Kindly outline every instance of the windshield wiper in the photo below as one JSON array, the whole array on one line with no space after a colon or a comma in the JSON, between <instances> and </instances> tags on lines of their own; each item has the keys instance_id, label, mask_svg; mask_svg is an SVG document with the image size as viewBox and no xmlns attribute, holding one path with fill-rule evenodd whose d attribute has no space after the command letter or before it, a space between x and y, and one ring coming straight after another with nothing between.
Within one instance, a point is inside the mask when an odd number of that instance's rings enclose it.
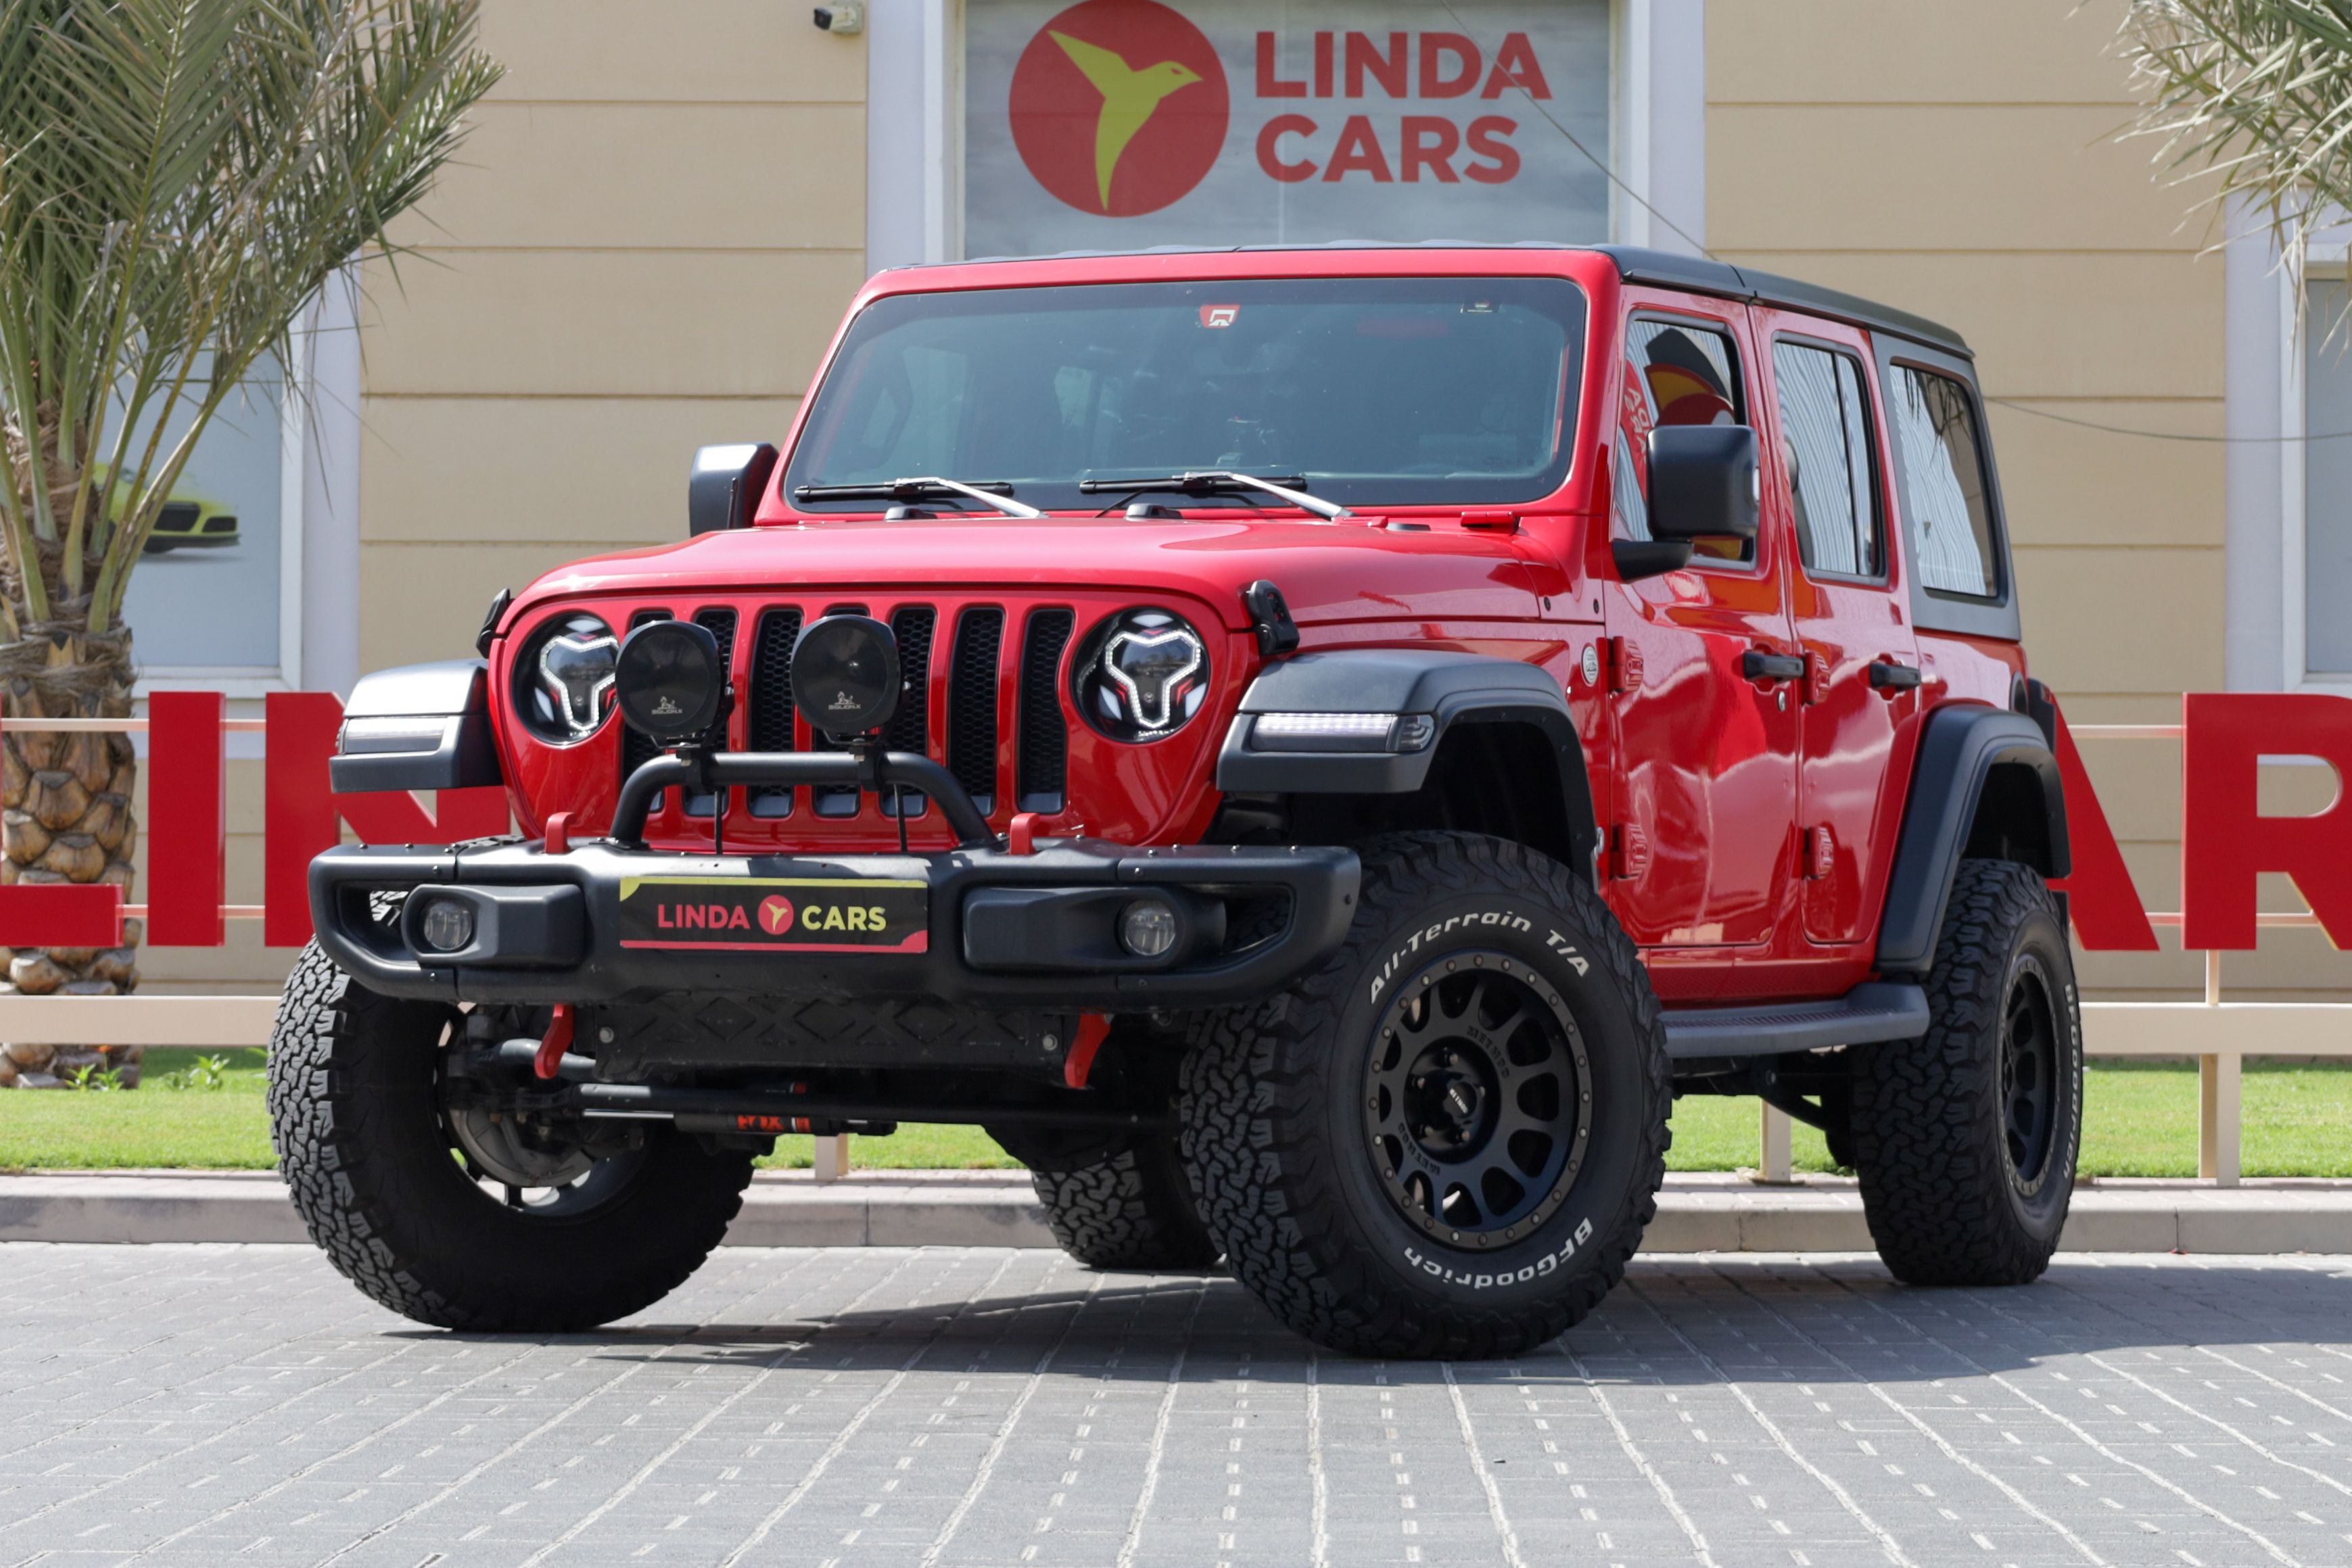
<instances>
[{"instance_id":1,"label":"windshield wiper","mask_svg":"<svg viewBox=\"0 0 2352 1568\"><path fill-rule=\"evenodd\" d=\"M870 484L798 486L793 493L797 501L884 499L904 502L963 497L978 500L1006 515L1019 518L1037 518L1045 515L1039 509L1009 498L1013 486L1003 481L974 485L936 476L921 476Z\"/></svg>"},{"instance_id":2,"label":"windshield wiper","mask_svg":"<svg viewBox=\"0 0 2352 1568\"><path fill-rule=\"evenodd\" d=\"M1083 479L1076 487L1084 494L1168 492L1202 496L1253 491L1272 495L1328 521L1354 516L1348 508L1304 492L1304 476L1283 476L1278 478L1261 477L1233 471L1202 471L1161 477L1116 480Z\"/></svg>"}]
</instances>

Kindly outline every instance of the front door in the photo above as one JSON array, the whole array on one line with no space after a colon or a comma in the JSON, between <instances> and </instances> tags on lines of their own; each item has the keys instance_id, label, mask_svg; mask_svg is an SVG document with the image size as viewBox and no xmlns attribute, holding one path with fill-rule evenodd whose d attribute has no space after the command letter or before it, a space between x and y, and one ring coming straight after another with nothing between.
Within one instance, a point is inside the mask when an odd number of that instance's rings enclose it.
<instances>
[{"instance_id":1,"label":"front door","mask_svg":"<svg viewBox=\"0 0 2352 1568\"><path fill-rule=\"evenodd\" d=\"M1801 696L1798 803L1800 898L1805 936L1815 945L1853 943L1874 932L1904 801L1891 766L1898 732L1916 709L1916 639L1906 618L1898 566L1888 549L1885 435L1873 392L1873 360L1862 333L1837 324L1760 308L1756 314L1759 334L1768 344L1775 427L1766 459L1765 506L1795 545L1790 594L1792 625L1808 670Z\"/></svg>"},{"instance_id":2,"label":"front door","mask_svg":"<svg viewBox=\"0 0 2352 1568\"><path fill-rule=\"evenodd\" d=\"M1636 942L1650 949L1688 949L1686 965L1670 952L1652 952L1652 970L1670 999L1699 999L1714 983L1707 952L1770 943L1791 870L1798 716L1792 683L1757 671L1750 653L1786 660L1793 652L1784 596L1786 543L1769 519L1755 541L1703 543L1686 570L1613 587L1606 596L1605 674L1617 726L1618 799L1604 864L1612 905ZM1630 291L1611 491L1614 538L1649 538L1644 439L1654 424L1751 423L1746 308Z\"/></svg>"}]
</instances>

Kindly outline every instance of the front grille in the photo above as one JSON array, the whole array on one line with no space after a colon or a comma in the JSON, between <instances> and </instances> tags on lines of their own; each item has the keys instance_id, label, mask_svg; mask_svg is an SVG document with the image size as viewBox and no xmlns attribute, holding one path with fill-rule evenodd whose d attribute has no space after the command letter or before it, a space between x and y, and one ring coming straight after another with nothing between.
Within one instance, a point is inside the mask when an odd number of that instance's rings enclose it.
<instances>
[{"instance_id":1,"label":"front grille","mask_svg":"<svg viewBox=\"0 0 2352 1568\"><path fill-rule=\"evenodd\" d=\"M965 610L959 622L950 678L947 765L983 814L993 814L996 795L999 733L997 701L1004 612L997 607L976 607Z\"/></svg>"},{"instance_id":2,"label":"front grille","mask_svg":"<svg viewBox=\"0 0 2352 1568\"><path fill-rule=\"evenodd\" d=\"M749 682L745 733L748 750L758 752L788 752L795 749L795 709L792 685L792 655L803 625L803 612L796 607L772 607L761 612L755 624ZM749 809L754 817L774 818L790 815L794 791L786 786L763 786L753 789Z\"/></svg>"},{"instance_id":3,"label":"front grille","mask_svg":"<svg viewBox=\"0 0 2352 1568\"><path fill-rule=\"evenodd\" d=\"M1069 736L1060 678L1078 616L1068 604L936 602L781 603L751 599L722 605L684 603L638 609L626 619L630 629L677 614L689 614L718 639L741 715L731 742L751 751L838 750L841 745L808 725L793 691L793 653L803 630L822 615L872 613L890 625L901 657L902 700L881 736L887 748L930 757L945 764L986 817L1008 817L1016 810L1052 815L1069 810ZM886 821L898 807L846 787L761 786L747 790L749 817L773 820L803 812L845 825L878 810ZM701 820L704 837L716 802L705 793L679 801L673 790L655 802L656 837L687 832L682 815ZM659 752L648 738L625 728L619 744L622 778ZM922 795L908 792L900 801L910 820L936 816Z\"/></svg>"},{"instance_id":4,"label":"front grille","mask_svg":"<svg viewBox=\"0 0 2352 1568\"><path fill-rule=\"evenodd\" d=\"M1019 688L1018 810L1045 814L1059 813L1066 806L1067 732L1059 696L1061 658L1074 629L1074 612L1059 607L1036 610L1027 618Z\"/></svg>"}]
</instances>

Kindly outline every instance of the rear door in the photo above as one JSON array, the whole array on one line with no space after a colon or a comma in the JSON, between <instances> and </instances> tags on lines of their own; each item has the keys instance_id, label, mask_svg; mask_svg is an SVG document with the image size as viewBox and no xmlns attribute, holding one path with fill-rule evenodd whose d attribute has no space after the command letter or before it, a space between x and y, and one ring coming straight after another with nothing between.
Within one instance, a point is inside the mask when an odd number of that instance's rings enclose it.
<instances>
[{"instance_id":1,"label":"rear door","mask_svg":"<svg viewBox=\"0 0 2352 1568\"><path fill-rule=\"evenodd\" d=\"M1874 930L1903 803L1891 769L1898 732L1916 709L1916 648L1891 538L1886 434L1874 382L1874 358L1863 334L1844 325L1760 308L1755 318L1768 350L1774 426L1766 455L1765 506L1792 543L1790 613L1807 674L1801 686L1797 866L1805 936L1817 945L1853 943Z\"/></svg>"},{"instance_id":2,"label":"rear door","mask_svg":"<svg viewBox=\"0 0 2352 1568\"><path fill-rule=\"evenodd\" d=\"M1654 953L1653 973L1670 998L1700 998L1719 977L1706 956L1772 941L1792 862L1798 714L1790 684L1746 673L1750 653L1787 657L1793 650L1785 599L1783 532L1768 517L1755 542L1703 546L1686 570L1612 588L1606 595L1603 685L1611 690L1617 727L1617 808L1605 862L1612 904L1636 941L1652 949L1688 949L1689 966ZM1649 538L1645 439L1654 424L1752 423L1753 354L1745 306L1631 289L1612 458L1612 537Z\"/></svg>"}]
</instances>

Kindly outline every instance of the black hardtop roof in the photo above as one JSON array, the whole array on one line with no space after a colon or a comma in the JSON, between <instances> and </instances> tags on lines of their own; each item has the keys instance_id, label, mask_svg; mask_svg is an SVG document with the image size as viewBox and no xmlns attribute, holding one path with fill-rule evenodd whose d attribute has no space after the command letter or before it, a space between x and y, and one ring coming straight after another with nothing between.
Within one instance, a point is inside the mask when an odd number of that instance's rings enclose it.
<instances>
[{"instance_id":1,"label":"black hardtop roof","mask_svg":"<svg viewBox=\"0 0 2352 1568\"><path fill-rule=\"evenodd\" d=\"M1973 353L1958 332L1924 317L1805 281L1712 259L1658 249L1610 244L1580 245L1538 241L1497 242L1433 240L1417 242L1343 241L1311 244L1160 246L1129 250L1071 251L1028 256L990 256L935 265L957 266L1011 261L1167 255L1245 253L1265 251L1432 249L1530 249L1590 251L1610 256L1625 282L1667 287L1807 311L1908 339L1969 359Z\"/></svg>"}]
</instances>

